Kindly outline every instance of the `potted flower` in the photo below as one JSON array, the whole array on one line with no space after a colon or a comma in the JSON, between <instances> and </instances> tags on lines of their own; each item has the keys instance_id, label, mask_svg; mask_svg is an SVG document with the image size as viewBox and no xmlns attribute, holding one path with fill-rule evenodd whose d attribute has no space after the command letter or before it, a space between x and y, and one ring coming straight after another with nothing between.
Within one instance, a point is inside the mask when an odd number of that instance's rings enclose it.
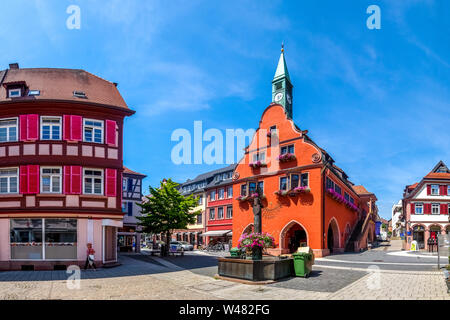
<instances>
[{"instance_id":1,"label":"potted flower","mask_svg":"<svg viewBox=\"0 0 450 320\"><path fill-rule=\"evenodd\" d=\"M294 188L291 190L295 193L310 192L310 188L307 186L298 186Z\"/></svg>"},{"instance_id":2,"label":"potted flower","mask_svg":"<svg viewBox=\"0 0 450 320\"><path fill-rule=\"evenodd\" d=\"M287 190L279 190L275 191L275 194L279 196L285 196L289 193L288 192Z\"/></svg>"},{"instance_id":3,"label":"potted flower","mask_svg":"<svg viewBox=\"0 0 450 320\"><path fill-rule=\"evenodd\" d=\"M249 163L249 167L253 168L254 169L255 169L266 166L266 164L258 160L259 161Z\"/></svg>"},{"instance_id":4,"label":"potted flower","mask_svg":"<svg viewBox=\"0 0 450 320\"><path fill-rule=\"evenodd\" d=\"M238 248L246 252L246 255L251 257L254 248L262 248L263 250L267 248L275 247L275 239L268 233L263 232L261 233L257 233L243 234L238 241Z\"/></svg>"}]
</instances>

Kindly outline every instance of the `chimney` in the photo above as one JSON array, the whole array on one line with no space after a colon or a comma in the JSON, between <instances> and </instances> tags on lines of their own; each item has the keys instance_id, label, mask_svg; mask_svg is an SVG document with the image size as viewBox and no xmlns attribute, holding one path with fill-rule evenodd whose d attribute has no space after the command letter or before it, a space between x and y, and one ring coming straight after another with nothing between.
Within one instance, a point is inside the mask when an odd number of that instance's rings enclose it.
<instances>
[{"instance_id":1,"label":"chimney","mask_svg":"<svg viewBox=\"0 0 450 320\"><path fill-rule=\"evenodd\" d=\"M12 69L19 69L19 64L17 63L11 63L10 65L9 63L9 68Z\"/></svg>"},{"instance_id":2,"label":"chimney","mask_svg":"<svg viewBox=\"0 0 450 320\"><path fill-rule=\"evenodd\" d=\"M114 86L117 87L118 85L118 83L117 82L113 82Z\"/></svg>"}]
</instances>

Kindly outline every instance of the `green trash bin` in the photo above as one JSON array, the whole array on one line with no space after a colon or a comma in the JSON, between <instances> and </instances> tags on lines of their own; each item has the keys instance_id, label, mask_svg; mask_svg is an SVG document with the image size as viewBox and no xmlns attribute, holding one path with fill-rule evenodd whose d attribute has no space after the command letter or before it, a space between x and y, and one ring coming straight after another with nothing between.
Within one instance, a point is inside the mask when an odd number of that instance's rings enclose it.
<instances>
[{"instance_id":1,"label":"green trash bin","mask_svg":"<svg viewBox=\"0 0 450 320\"><path fill-rule=\"evenodd\" d=\"M232 258L239 258L240 256L240 249L238 248L231 248L230 251L229 251Z\"/></svg>"},{"instance_id":2,"label":"green trash bin","mask_svg":"<svg viewBox=\"0 0 450 320\"><path fill-rule=\"evenodd\" d=\"M308 277L311 271L312 267L312 262L311 264L312 259L312 255L308 253L295 253L293 254L292 254L294 261L294 265L295 275L298 276L304 277Z\"/></svg>"}]
</instances>

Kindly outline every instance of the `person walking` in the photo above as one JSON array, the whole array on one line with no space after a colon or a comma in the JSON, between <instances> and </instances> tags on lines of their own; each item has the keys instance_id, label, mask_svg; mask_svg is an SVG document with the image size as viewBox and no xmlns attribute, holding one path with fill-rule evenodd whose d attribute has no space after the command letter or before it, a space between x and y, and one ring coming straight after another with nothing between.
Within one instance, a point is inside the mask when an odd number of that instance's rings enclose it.
<instances>
[{"instance_id":1,"label":"person walking","mask_svg":"<svg viewBox=\"0 0 450 320\"><path fill-rule=\"evenodd\" d=\"M92 247L92 245L91 243L87 243L87 256L85 265L84 269L87 270L88 266L93 269L96 270L96 268L94 260L95 256L94 257L95 251Z\"/></svg>"}]
</instances>

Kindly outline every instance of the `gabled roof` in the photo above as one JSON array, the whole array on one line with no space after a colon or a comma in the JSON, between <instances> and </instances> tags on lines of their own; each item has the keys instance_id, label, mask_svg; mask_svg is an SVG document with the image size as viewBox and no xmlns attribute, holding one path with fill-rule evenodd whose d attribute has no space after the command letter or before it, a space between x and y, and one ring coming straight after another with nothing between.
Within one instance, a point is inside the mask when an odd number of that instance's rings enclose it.
<instances>
[{"instance_id":1,"label":"gabled roof","mask_svg":"<svg viewBox=\"0 0 450 320\"><path fill-rule=\"evenodd\" d=\"M5 70L0 72L0 82L2 82L0 88L0 104L13 101L48 100L60 100L81 102L98 104L112 106L131 111L128 107L118 90L116 84L101 78L81 69L38 68L14 68ZM7 84L16 84L24 82L29 90L39 90L41 94L34 96L24 96L20 98L7 98L6 90ZM74 97L74 91L80 91L85 93L86 98Z\"/></svg>"},{"instance_id":2,"label":"gabled roof","mask_svg":"<svg viewBox=\"0 0 450 320\"><path fill-rule=\"evenodd\" d=\"M438 164L423 178L440 179L450 179L450 171L443 161L442 160L438 162Z\"/></svg>"},{"instance_id":3,"label":"gabled roof","mask_svg":"<svg viewBox=\"0 0 450 320\"><path fill-rule=\"evenodd\" d=\"M356 194L357 193L359 195L371 195L374 194L368 191L367 190L364 186L360 185L358 186L354 186L352 187Z\"/></svg>"}]
</instances>

